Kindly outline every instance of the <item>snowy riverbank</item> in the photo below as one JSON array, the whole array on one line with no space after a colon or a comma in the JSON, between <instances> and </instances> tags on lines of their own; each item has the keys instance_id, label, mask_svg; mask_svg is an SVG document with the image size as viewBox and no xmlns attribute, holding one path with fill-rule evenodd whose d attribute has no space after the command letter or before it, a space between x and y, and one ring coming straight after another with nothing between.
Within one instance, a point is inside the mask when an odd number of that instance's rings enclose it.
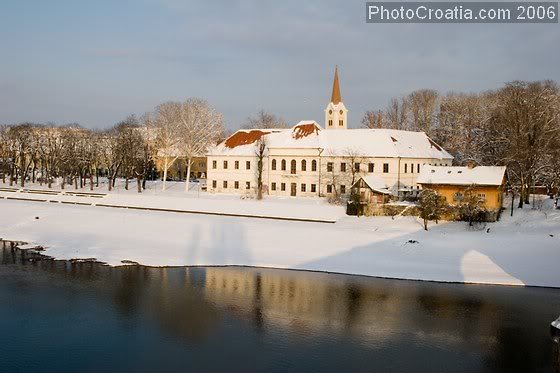
<instances>
[{"instance_id":1,"label":"snowy riverbank","mask_svg":"<svg viewBox=\"0 0 560 373\"><path fill-rule=\"evenodd\" d=\"M551 200L546 200L542 210L516 209L513 218L505 214L500 222L489 224L482 230L470 230L464 222L431 224L428 232L423 231L420 221L412 217L400 217L393 220L387 217L364 218L342 217L334 224L311 223L127 210L49 203L0 200L0 238L40 244L47 247L46 254L59 259L92 258L113 265L119 265L125 260L156 266L205 265L242 265L313 270L398 278L443 281L560 287L558 267L560 260L560 210L552 211Z\"/></svg>"}]
</instances>

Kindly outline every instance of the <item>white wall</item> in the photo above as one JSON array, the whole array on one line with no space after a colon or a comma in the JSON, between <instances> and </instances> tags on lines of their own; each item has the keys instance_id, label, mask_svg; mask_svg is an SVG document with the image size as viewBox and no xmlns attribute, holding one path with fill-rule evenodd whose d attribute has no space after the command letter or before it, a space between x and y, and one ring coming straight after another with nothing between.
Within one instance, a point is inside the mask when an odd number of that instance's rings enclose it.
<instances>
[{"instance_id":1,"label":"white wall","mask_svg":"<svg viewBox=\"0 0 560 373\"><path fill-rule=\"evenodd\" d=\"M350 159L346 157L318 156L318 149L270 149L269 154L265 159L263 169L263 181L267 194L276 195L290 196L292 182L296 184L296 196L310 196L328 195L327 185L335 182L338 192L341 192L341 185L345 186L346 194L350 193L352 178ZM208 156L208 191L219 193L234 193L245 194L249 192L254 193L257 183L257 160L255 156ZM374 163L374 174L384 179L391 191L396 194L398 183L401 190L409 190L415 194L419 189L416 180L418 176L418 165L428 164L437 165L451 165L451 160L406 158L365 158L360 163L360 173L356 176L356 180L361 176L368 175L368 163ZM291 160L296 160L296 174L291 174ZM327 171L329 161L333 163L334 173ZM383 173L383 164L389 164L389 172ZM314 159L317 163L317 171L312 171L312 163ZM341 172L341 162L346 162L346 172ZM281 168L282 160L286 160L286 171ZM251 161L251 169L246 170L246 161ZM276 159L276 170L272 169L272 159ZM306 161L306 171L302 171L302 160ZM228 163L228 168L224 170L223 163L226 159ZM239 161L239 169L235 169L235 161ZM246 182L250 182L250 190L246 190ZM234 188L236 180L239 184L239 189ZM305 192L302 191L302 184L305 184ZM215 160L217 168L212 168ZM227 180L227 188L222 184ZM272 190L274 182L277 190ZM312 192L313 183L316 189ZM282 191L282 184L286 186Z\"/></svg>"}]
</instances>

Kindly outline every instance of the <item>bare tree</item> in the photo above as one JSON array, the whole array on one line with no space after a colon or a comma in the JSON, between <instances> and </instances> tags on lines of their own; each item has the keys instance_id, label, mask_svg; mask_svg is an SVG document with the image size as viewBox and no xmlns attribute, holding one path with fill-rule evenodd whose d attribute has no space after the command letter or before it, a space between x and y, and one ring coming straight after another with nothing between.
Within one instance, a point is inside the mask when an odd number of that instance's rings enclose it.
<instances>
[{"instance_id":1,"label":"bare tree","mask_svg":"<svg viewBox=\"0 0 560 373\"><path fill-rule=\"evenodd\" d=\"M163 178L162 191L166 189L168 171L173 164L180 156L179 147L182 139L180 131L181 125L181 104L177 102L167 102L158 106L153 114L147 121L150 133L152 134L156 157L163 160L162 168L163 172Z\"/></svg>"},{"instance_id":2,"label":"bare tree","mask_svg":"<svg viewBox=\"0 0 560 373\"><path fill-rule=\"evenodd\" d=\"M409 104L407 98L403 97L404 98L392 98L386 110L386 128L390 128L394 129L403 130L407 128L408 115L409 111Z\"/></svg>"},{"instance_id":3,"label":"bare tree","mask_svg":"<svg viewBox=\"0 0 560 373\"><path fill-rule=\"evenodd\" d=\"M119 147L120 143L119 138L121 135L119 125L116 125L101 134L99 140L101 164L105 166L107 174L108 191L111 191L115 184L116 178L119 172L123 162L122 152Z\"/></svg>"},{"instance_id":4,"label":"bare tree","mask_svg":"<svg viewBox=\"0 0 560 373\"><path fill-rule=\"evenodd\" d=\"M19 175L21 188L25 186L25 181L28 175L28 173L33 161L34 143L35 134L34 133L33 125L27 123L15 126L9 128L7 136L12 152L13 159L12 163L13 167L12 175L10 184L11 186L14 175L17 183L18 175Z\"/></svg>"},{"instance_id":5,"label":"bare tree","mask_svg":"<svg viewBox=\"0 0 560 373\"><path fill-rule=\"evenodd\" d=\"M535 185L536 180L543 175L546 170L551 168L549 161L560 136L560 98L558 86L551 82L538 82L534 83L518 82L512 82L498 92L498 105L493 118L496 140L503 150L501 162L510 168L511 176L516 179L520 187L521 198L518 207L522 208L524 203L528 204L531 187Z\"/></svg>"},{"instance_id":6,"label":"bare tree","mask_svg":"<svg viewBox=\"0 0 560 373\"><path fill-rule=\"evenodd\" d=\"M189 98L178 106L178 126L177 130L179 142L174 146L184 158L187 166L186 176L185 191L188 191L189 187L191 170L195 157L200 157L205 155L209 147L216 144L223 131L223 117L205 101L197 98Z\"/></svg>"},{"instance_id":7,"label":"bare tree","mask_svg":"<svg viewBox=\"0 0 560 373\"><path fill-rule=\"evenodd\" d=\"M278 117L275 115L265 111L261 109L255 116L248 117L242 128L255 129L283 128L287 128L288 126L283 119Z\"/></svg>"},{"instance_id":8,"label":"bare tree","mask_svg":"<svg viewBox=\"0 0 560 373\"><path fill-rule=\"evenodd\" d=\"M11 148L10 139L8 135L9 127L5 125L1 125L0 128L0 171L3 183L6 183L6 174L10 173L11 155Z\"/></svg>"},{"instance_id":9,"label":"bare tree","mask_svg":"<svg viewBox=\"0 0 560 373\"><path fill-rule=\"evenodd\" d=\"M364 115L361 121L361 123L364 128L368 128L372 129L377 128L383 128L384 126L384 116L383 111L379 110L368 110Z\"/></svg>"},{"instance_id":10,"label":"bare tree","mask_svg":"<svg viewBox=\"0 0 560 373\"><path fill-rule=\"evenodd\" d=\"M410 108L411 121L409 129L416 131L423 131L429 136L433 136L437 125L437 121L438 99L439 95L436 91L428 89L423 89L412 92L408 97Z\"/></svg>"},{"instance_id":11,"label":"bare tree","mask_svg":"<svg viewBox=\"0 0 560 373\"><path fill-rule=\"evenodd\" d=\"M261 200L263 195L263 184L264 164L264 160L267 155L267 149L266 138L264 134L260 139L256 141L255 148L255 153L257 161L256 175L257 183L257 197L256 195L257 200Z\"/></svg>"},{"instance_id":12,"label":"bare tree","mask_svg":"<svg viewBox=\"0 0 560 373\"><path fill-rule=\"evenodd\" d=\"M349 172L351 177L350 182L350 186L353 186L357 180L358 180L362 173L362 165L367 161L367 157L358 149L352 148L347 148L344 152L344 157L348 162L349 164L347 168L347 172Z\"/></svg>"}]
</instances>

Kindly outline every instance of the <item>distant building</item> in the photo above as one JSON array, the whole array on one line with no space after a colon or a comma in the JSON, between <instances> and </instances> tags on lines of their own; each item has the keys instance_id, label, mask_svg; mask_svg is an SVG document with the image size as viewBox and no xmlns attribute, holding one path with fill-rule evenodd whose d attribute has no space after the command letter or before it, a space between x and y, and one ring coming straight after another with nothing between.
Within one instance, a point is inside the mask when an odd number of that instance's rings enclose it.
<instances>
[{"instance_id":1,"label":"distant building","mask_svg":"<svg viewBox=\"0 0 560 373\"><path fill-rule=\"evenodd\" d=\"M256 171L257 167L256 144L262 139L267 146L263 169L263 182L265 193L284 196L347 196L355 183L361 176L374 175L383 180L392 194L401 196L416 195L420 188L416 181L423 165L451 165L453 157L424 133L386 129L347 129L347 109L341 99L338 74L336 69L331 99L325 110L325 123L324 128L312 120L302 121L288 129L265 129L239 130L208 152L207 169L208 191L222 193L252 193L256 186Z\"/></svg>"},{"instance_id":2,"label":"distant building","mask_svg":"<svg viewBox=\"0 0 560 373\"><path fill-rule=\"evenodd\" d=\"M472 164L465 167L455 167L427 166L423 168L416 182L421 185L423 189L431 189L443 196L450 205L459 205L463 200L467 192L474 194L483 203L485 208L489 210L496 210L502 207L505 184L505 177L506 167L494 166L475 166Z\"/></svg>"}]
</instances>

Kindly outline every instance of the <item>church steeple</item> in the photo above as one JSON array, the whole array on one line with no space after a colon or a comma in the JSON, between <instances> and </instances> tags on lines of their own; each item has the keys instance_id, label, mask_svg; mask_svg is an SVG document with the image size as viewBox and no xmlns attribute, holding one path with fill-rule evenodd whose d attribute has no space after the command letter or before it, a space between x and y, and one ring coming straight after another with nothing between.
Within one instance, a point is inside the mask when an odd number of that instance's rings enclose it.
<instances>
[{"instance_id":1,"label":"church steeple","mask_svg":"<svg viewBox=\"0 0 560 373\"><path fill-rule=\"evenodd\" d=\"M336 105L340 102L341 102L341 97L339 83L338 70L338 66L335 67L335 72L333 84L331 99L331 102Z\"/></svg>"},{"instance_id":2,"label":"church steeple","mask_svg":"<svg viewBox=\"0 0 560 373\"><path fill-rule=\"evenodd\" d=\"M331 99L325 111L325 129L347 129L347 110L341 99L338 69L336 65L332 89Z\"/></svg>"}]
</instances>

